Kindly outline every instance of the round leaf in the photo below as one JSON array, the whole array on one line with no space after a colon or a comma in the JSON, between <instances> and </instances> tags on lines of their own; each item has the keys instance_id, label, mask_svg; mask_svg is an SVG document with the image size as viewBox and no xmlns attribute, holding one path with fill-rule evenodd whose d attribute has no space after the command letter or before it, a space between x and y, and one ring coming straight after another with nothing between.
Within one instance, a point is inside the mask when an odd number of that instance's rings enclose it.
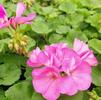
<instances>
[{"instance_id":1,"label":"round leaf","mask_svg":"<svg viewBox=\"0 0 101 100\"><path fill-rule=\"evenodd\" d=\"M33 93L34 92L33 89L31 82L32 81L25 81L18 83L9 88L5 93L6 96L8 100L31 100Z\"/></svg>"},{"instance_id":2,"label":"round leaf","mask_svg":"<svg viewBox=\"0 0 101 100\"><path fill-rule=\"evenodd\" d=\"M11 63L7 63L5 64L1 64L0 67L0 85L10 85L17 81L20 77L21 72L20 71L20 70L15 64Z\"/></svg>"}]
</instances>

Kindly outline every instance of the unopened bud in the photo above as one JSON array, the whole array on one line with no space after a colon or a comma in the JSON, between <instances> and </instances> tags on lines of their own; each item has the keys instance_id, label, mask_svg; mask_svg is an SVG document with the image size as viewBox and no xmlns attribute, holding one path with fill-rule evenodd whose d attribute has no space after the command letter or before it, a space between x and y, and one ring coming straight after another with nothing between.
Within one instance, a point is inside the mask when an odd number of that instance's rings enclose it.
<instances>
[{"instance_id":1,"label":"unopened bud","mask_svg":"<svg viewBox=\"0 0 101 100\"><path fill-rule=\"evenodd\" d=\"M13 43L9 43L8 45L9 49L11 49L12 50L14 46L13 47Z\"/></svg>"},{"instance_id":2,"label":"unopened bud","mask_svg":"<svg viewBox=\"0 0 101 100\"><path fill-rule=\"evenodd\" d=\"M14 45L15 50L18 51L19 50L19 46L16 42Z\"/></svg>"}]
</instances>

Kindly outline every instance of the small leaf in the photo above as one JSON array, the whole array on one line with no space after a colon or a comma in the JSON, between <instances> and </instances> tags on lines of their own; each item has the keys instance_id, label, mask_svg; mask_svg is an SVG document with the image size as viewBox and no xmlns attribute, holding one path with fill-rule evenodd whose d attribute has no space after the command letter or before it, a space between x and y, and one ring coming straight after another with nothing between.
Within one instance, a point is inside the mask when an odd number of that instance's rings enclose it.
<instances>
[{"instance_id":1,"label":"small leaf","mask_svg":"<svg viewBox=\"0 0 101 100\"><path fill-rule=\"evenodd\" d=\"M0 42L0 52L5 52L8 46L9 40L11 39L7 38L5 39L1 39Z\"/></svg>"},{"instance_id":2,"label":"small leaf","mask_svg":"<svg viewBox=\"0 0 101 100\"><path fill-rule=\"evenodd\" d=\"M62 34L67 33L70 29L70 27L69 26L61 25L57 27L56 32L60 34Z\"/></svg>"},{"instance_id":3,"label":"small leaf","mask_svg":"<svg viewBox=\"0 0 101 100\"><path fill-rule=\"evenodd\" d=\"M76 5L71 1L67 2L63 2L59 7L60 10L65 12L68 13L74 13L76 10L77 9L77 5Z\"/></svg>"},{"instance_id":4,"label":"small leaf","mask_svg":"<svg viewBox=\"0 0 101 100\"><path fill-rule=\"evenodd\" d=\"M36 41L30 37L28 37L28 43L26 47L27 52L28 52L36 45Z\"/></svg>"},{"instance_id":5,"label":"small leaf","mask_svg":"<svg viewBox=\"0 0 101 100\"><path fill-rule=\"evenodd\" d=\"M5 64L1 64L0 67L0 85L10 85L17 81L20 77L21 71L20 70L15 64L11 63L7 63Z\"/></svg>"},{"instance_id":6,"label":"small leaf","mask_svg":"<svg viewBox=\"0 0 101 100\"><path fill-rule=\"evenodd\" d=\"M51 32L51 30L46 22L42 21L35 21L32 25L32 30L36 32L37 33L43 34L47 34L47 33Z\"/></svg>"},{"instance_id":7,"label":"small leaf","mask_svg":"<svg viewBox=\"0 0 101 100\"><path fill-rule=\"evenodd\" d=\"M90 47L96 51L101 54L101 40L96 39L92 39L91 41L90 39L88 43Z\"/></svg>"},{"instance_id":8,"label":"small leaf","mask_svg":"<svg viewBox=\"0 0 101 100\"><path fill-rule=\"evenodd\" d=\"M26 67L26 71L24 75L26 79L30 79L31 80L32 79L31 75L32 71L32 68L30 68Z\"/></svg>"},{"instance_id":9,"label":"small leaf","mask_svg":"<svg viewBox=\"0 0 101 100\"><path fill-rule=\"evenodd\" d=\"M53 34L51 35L50 35L49 39L49 43L53 43L62 42L66 42L65 36L64 38L63 35L57 34Z\"/></svg>"}]
</instances>

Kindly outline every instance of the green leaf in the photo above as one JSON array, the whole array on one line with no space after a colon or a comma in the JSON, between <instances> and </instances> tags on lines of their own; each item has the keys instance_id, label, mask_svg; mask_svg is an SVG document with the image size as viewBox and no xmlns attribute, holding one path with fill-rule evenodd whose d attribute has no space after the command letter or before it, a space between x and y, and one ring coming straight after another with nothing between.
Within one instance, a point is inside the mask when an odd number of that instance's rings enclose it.
<instances>
[{"instance_id":1,"label":"green leaf","mask_svg":"<svg viewBox=\"0 0 101 100\"><path fill-rule=\"evenodd\" d=\"M49 39L49 43L53 43L62 42L66 42L66 38L64 37L62 36L64 35L57 34L54 34L50 35Z\"/></svg>"},{"instance_id":2,"label":"green leaf","mask_svg":"<svg viewBox=\"0 0 101 100\"><path fill-rule=\"evenodd\" d=\"M95 39L93 39L88 42L89 46L99 53L101 54L101 40Z\"/></svg>"},{"instance_id":3,"label":"green leaf","mask_svg":"<svg viewBox=\"0 0 101 100\"><path fill-rule=\"evenodd\" d=\"M8 38L0 40L0 52L5 52L7 50L8 44L10 39Z\"/></svg>"},{"instance_id":4,"label":"green leaf","mask_svg":"<svg viewBox=\"0 0 101 100\"><path fill-rule=\"evenodd\" d=\"M5 94L4 90L0 88L0 100L6 100Z\"/></svg>"},{"instance_id":5,"label":"green leaf","mask_svg":"<svg viewBox=\"0 0 101 100\"><path fill-rule=\"evenodd\" d=\"M32 86L32 82L27 80L27 81L20 82L10 87L5 93L5 94L8 99L9 100L31 100L34 90Z\"/></svg>"},{"instance_id":6,"label":"green leaf","mask_svg":"<svg viewBox=\"0 0 101 100\"><path fill-rule=\"evenodd\" d=\"M92 72L92 76L93 84L95 84L97 86L101 86L101 63L99 66L95 67L94 66Z\"/></svg>"},{"instance_id":7,"label":"green leaf","mask_svg":"<svg viewBox=\"0 0 101 100\"><path fill-rule=\"evenodd\" d=\"M51 32L51 30L46 22L42 21L35 21L32 25L32 30L37 33L43 34L47 34L47 33Z\"/></svg>"},{"instance_id":8,"label":"green leaf","mask_svg":"<svg viewBox=\"0 0 101 100\"><path fill-rule=\"evenodd\" d=\"M76 11L77 7L78 6L71 1L67 1L69 2L65 2L61 3L61 5L59 7L60 10L65 12L68 13L74 13Z\"/></svg>"},{"instance_id":9,"label":"green leaf","mask_svg":"<svg viewBox=\"0 0 101 100\"><path fill-rule=\"evenodd\" d=\"M97 28L97 29L101 34L101 14L100 13L96 13L93 15L89 16L86 20L86 22L90 23L91 25L92 26L96 28Z\"/></svg>"},{"instance_id":10,"label":"green leaf","mask_svg":"<svg viewBox=\"0 0 101 100\"><path fill-rule=\"evenodd\" d=\"M32 68L30 68L26 67L26 71L24 75L26 79L30 79L31 81L32 77L31 76L32 72Z\"/></svg>"},{"instance_id":11,"label":"green leaf","mask_svg":"<svg viewBox=\"0 0 101 100\"><path fill-rule=\"evenodd\" d=\"M10 85L14 83L20 78L20 74L21 74L20 70L15 64L11 63L7 63L5 64L1 64L0 67L0 85Z\"/></svg>"},{"instance_id":12,"label":"green leaf","mask_svg":"<svg viewBox=\"0 0 101 100\"><path fill-rule=\"evenodd\" d=\"M78 92L80 93L75 94L77 95L71 96L64 95L59 98L59 100L88 100L88 96L86 92Z\"/></svg>"},{"instance_id":13,"label":"green leaf","mask_svg":"<svg viewBox=\"0 0 101 100\"><path fill-rule=\"evenodd\" d=\"M100 98L101 96L101 86L99 86L93 89L97 94Z\"/></svg>"},{"instance_id":14,"label":"green leaf","mask_svg":"<svg viewBox=\"0 0 101 100\"><path fill-rule=\"evenodd\" d=\"M39 94L35 92L34 92L32 96L32 99L30 100L44 100L44 98L40 95L42 94Z\"/></svg>"},{"instance_id":15,"label":"green leaf","mask_svg":"<svg viewBox=\"0 0 101 100\"><path fill-rule=\"evenodd\" d=\"M61 25L57 27L56 32L60 34L62 34L67 33L70 29L70 27L69 26Z\"/></svg>"},{"instance_id":16,"label":"green leaf","mask_svg":"<svg viewBox=\"0 0 101 100\"><path fill-rule=\"evenodd\" d=\"M22 66L20 65L25 66L26 66L26 57L14 54L8 53L10 54L1 54L0 57L1 60L0 61L2 63L12 63L17 65L15 66Z\"/></svg>"},{"instance_id":17,"label":"green leaf","mask_svg":"<svg viewBox=\"0 0 101 100\"><path fill-rule=\"evenodd\" d=\"M36 41L30 37L28 37L28 43L26 47L27 52L28 52L36 45Z\"/></svg>"},{"instance_id":18,"label":"green leaf","mask_svg":"<svg viewBox=\"0 0 101 100\"><path fill-rule=\"evenodd\" d=\"M83 41L87 42L88 40L87 36L81 31L79 30L71 30L68 34L66 39L69 46L72 46L73 43L75 38L79 39Z\"/></svg>"}]
</instances>

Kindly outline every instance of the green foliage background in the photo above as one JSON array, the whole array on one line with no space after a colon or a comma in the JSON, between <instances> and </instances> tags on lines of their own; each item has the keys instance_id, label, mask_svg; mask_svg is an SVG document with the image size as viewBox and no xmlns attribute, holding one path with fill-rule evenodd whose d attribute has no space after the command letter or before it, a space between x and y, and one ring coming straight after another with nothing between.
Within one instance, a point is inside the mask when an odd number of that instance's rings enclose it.
<instances>
[{"instance_id":1,"label":"green foliage background","mask_svg":"<svg viewBox=\"0 0 101 100\"><path fill-rule=\"evenodd\" d=\"M22 0L28 7L25 13L25 15L33 11L37 13L37 17L36 18L32 23L31 25L21 25L20 28L20 32L23 34L27 35L29 38L29 43L27 47L26 48L29 53L32 49L33 49L38 46L41 48L44 48L44 45L49 44L60 42L65 42L71 47L75 37L82 40L86 42L93 50L99 61L99 65L98 66L93 68L92 73L93 80L91 88L91 92L88 97L87 92L88 91L81 92L76 95L71 97L67 96L62 96L58 99L61 100L90 100L90 98L92 98L91 100L100 100L101 92L101 0ZM7 29L0 29L0 100L44 100L42 96L41 95L36 93L33 88L31 82L31 73L32 69L29 68L26 64L27 57L26 56L17 54L8 48L8 45L11 39L10 34ZM16 7L16 5L19 0L0 0L0 4L1 2L5 7L7 11L9 17L15 15ZM95 91L93 94L92 90Z\"/></svg>"}]
</instances>

